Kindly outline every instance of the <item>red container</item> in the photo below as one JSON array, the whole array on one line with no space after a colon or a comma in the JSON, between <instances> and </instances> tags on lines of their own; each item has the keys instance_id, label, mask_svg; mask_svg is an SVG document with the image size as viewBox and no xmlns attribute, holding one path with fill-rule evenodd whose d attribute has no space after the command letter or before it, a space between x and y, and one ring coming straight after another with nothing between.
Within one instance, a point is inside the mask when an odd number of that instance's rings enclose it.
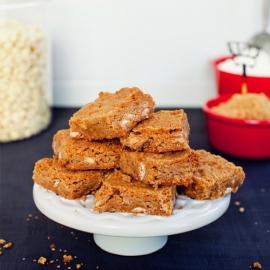
<instances>
[{"instance_id":1,"label":"red container","mask_svg":"<svg viewBox=\"0 0 270 270\"><path fill-rule=\"evenodd\" d=\"M255 159L259 159L270 158L270 120L246 120L222 116L211 111L211 108L222 102L224 102L231 98L232 94L224 94L210 100L204 105L203 110L206 116L206 121L209 141L212 146L223 153L242 158ZM270 97L269 93L268 97Z\"/></svg>"},{"instance_id":2,"label":"red container","mask_svg":"<svg viewBox=\"0 0 270 270\"><path fill-rule=\"evenodd\" d=\"M218 64L228 59L232 59L234 57L230 56L226 56L228 57L222 57L212 61L212 64L214 68L216 82L216 86L218 94L237 93L241 93L241 88L243 80L243 79L242 75L235 74L222 71L221 72L218 68ZM247 76L245 81L246 81L248 89L248 92L259 93L259 92L263 92L267 94L270 94L270 77Z\"/></svg>"}]
</instances>

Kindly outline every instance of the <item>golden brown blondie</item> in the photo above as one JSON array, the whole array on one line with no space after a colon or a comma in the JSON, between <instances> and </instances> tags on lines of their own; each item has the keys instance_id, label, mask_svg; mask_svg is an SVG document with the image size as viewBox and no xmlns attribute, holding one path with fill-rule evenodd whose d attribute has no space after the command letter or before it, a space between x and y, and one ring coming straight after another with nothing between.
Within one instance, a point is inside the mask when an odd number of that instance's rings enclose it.
<instances>
[{"instance_id":1,"label":"golden brown blondie","mask_svg":"<svg viewBox=\"0 0 270 270\"><path fill-rule=\"evenodd\" d=\"M106 177L100 189L95 193L94 207L94 211L101 212L126 212L136 214L140 213L152 215L168 216L172 214L176 199L176 186L166 186L160 187L156 190L152 187L141 183L124 174L120 171L116 171Z\"/></svg>"},{"instance_id":2,"label":"golden brown blondie","mask_svg":"<svg viewBox=\"0 0 270 270\"><path fill-rule=\"evenodd\" d=\"M179 110L162 110L155 113L147 119L142 121L133 128L127 137L122 137L121 142L123 145L128 147L133 150L140 151L150 152L155 153L163 152L176 151L183 150L189 148L188 140L189 134L190 129L186 113L181 109Z\"/></svg>"},{"instance_id":3,"label":"golden brown blondie","mask_svg":"<svg viewBox=\"0 0 270 270\"><path fill-rule=\"evenodd\" d=\"M109 171L103 170L75 171L66 169L65 167L60 166L56 160L51 158L43 158L35 163L33 174L33 178L34 182L49 190L50 190L63 197L67 199L77 199L83 196L93 192L97 190L100 186L105 175Z\"/></svg>"},{"instance_id":4,"label":"golden brown blondie","mask_svg":"<svg viewBox=\"0 0 270 270\"><path fill-rule=\"evenodd\" d=\"M193 175L194 169L198 164L198 155L195 151L191 149L186 149L188 150L169 152L156 154L156 153L141 152L137 152L129 150L123 150L123 151L120 157L120 167L123 173L127 174L131 176L135 179L142 182L142 183L151 185L157 187L160 185L182 185L186 186L190 184L193 180Z\"/></svg>"},{"instance_id":5,"label":"golden brown blondie","mask_svg":"<svg viewBox=\"0 0 270 270\"><path fill-rule=\"evenodd\" d=\"M78 170L101 169L106 169L117 168L118 166L121 150L122 152L122 145L118 139L105 140L95 141L90 141L82 139L74 139L69 136L70 132L67 128L66 130L59 130L54 136L52 145L55 156L57 156L60 164L72 170Z\"/></svg>"},{"instance_id":6,"label":"golden brown blondie","mask_svg":"<svg viewBox=\"0 0 270 270\"><path fill-rule=\"evenodd\" d=\"M70 136L76 138L85 138L89 140L98 140L106 138L108 139L117 138L124 136L139 122L147 118L153 114L155 103L151 96L143 93L140 89L135 87L131 88L122 88L114 93L100 92L98 98L93 102L87 104L74 114L69 120L70 130Z\"/></svg>"},{"instance_id":7,"label":"golden brown blondie","mask_svg":"<svg viewBox=\"0 0 270 270\"><path fill-rule=\"evenodd\" d=\"M180 193L187 196L197 200L216 199L232 192L236 192L243 182L245 178L245 174L241 166L237 166L220 156L212 154L204 150L199 150L195 151L199 154L199 165L194 173L193 182L186 187L180 187Z\"/></svg>"}]
</instances>

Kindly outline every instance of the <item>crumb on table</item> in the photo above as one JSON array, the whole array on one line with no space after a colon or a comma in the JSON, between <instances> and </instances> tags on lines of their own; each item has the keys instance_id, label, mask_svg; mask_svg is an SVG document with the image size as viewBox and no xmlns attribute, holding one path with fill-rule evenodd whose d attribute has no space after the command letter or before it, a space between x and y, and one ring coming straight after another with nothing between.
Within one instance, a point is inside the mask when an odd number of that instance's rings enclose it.
<instances>
[{"instance_id":1,"label":"crumb on table","mask_svg":"<svg viewBox=\"0 0 270 270\"><path fill-rule=\"evenodd\" d=\"M235 203L234 203L236 206L240 206L241 203L239 201L235 201Z\"/></svg>"},{"instance_id":2,"label":"crumb on table","mask_svg":"<svg viewBox=\"0 0 270 270\"><path fill-rule=\"evenodd\" d=\"M63 255L63 261L64 263L68 263L73 260L73 257L70 255Z\"/></svg>"},{"instance_id":3,"label":"crumb on table","mask_svg":"<svg viewBox=\"0 0 270 270\"><path fill-rule=\"evenodd\" d=\"M0 244L2 245L6 243L6 240L2 239L0 239Z\"/></svg>"},{"instance_id":4,"label":"crumb on table","mask_svg":"<svg viewBox=\"0 0 270 270\"><path fill-rule=\"evenodd\" d=\"M3 247L7 249L8 248L12 247L12 243L10 242L6 244L3 246Z\"/></svg>"},{"instance_id":5,"label":"crumb on table","mask_svg":"<svg viewBox=\"0 0 270 270\"><path fill-rule=\"evenodd\" d=\"M262 269L262 265L258 262L254 262L253 267L258 269Z\"/></svg>"},{"instance_id":6,"label":"crumb on table","mask_svg":"<svg viewBox=\"0 0 270 270\"><path fill-rule=\"evenodd\" d=\"M243 213L245 210L245 208L244 207L240 207L239 210L239 212Z\"/></svg>"},{"instance_id":7,"label":"crumb on table","mask_svg":"<svg viewBox=\"0 0 270 270\"><path fill-rule=\"evenodd\" d=\"M46 263L47 259L46 258L41 256L38 260L39 265L40 264L44 264L43 265Z\"/></svg>"}]
</instances>

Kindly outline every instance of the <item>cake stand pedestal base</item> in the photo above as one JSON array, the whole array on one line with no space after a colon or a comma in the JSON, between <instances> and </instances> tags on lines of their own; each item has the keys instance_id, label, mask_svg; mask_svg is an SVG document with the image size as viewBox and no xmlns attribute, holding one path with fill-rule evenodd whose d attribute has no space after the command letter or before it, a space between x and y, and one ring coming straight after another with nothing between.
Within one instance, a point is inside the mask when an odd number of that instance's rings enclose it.
<instances>
[{"instance_id":1,"label":"cake stand pedestal base","mask_svg":"<svg viewBox=\"0 0 270 270\"><path fill-rule=\"evenodd\" d=\"M155 252L163 247L167 242L168 236L144 237L125 237L109 236L97 234L94 234L94 240L97 245L102 249L110 253L119 255L128 256L136 256L149 254Z\"/></svg>"}]
</instances>

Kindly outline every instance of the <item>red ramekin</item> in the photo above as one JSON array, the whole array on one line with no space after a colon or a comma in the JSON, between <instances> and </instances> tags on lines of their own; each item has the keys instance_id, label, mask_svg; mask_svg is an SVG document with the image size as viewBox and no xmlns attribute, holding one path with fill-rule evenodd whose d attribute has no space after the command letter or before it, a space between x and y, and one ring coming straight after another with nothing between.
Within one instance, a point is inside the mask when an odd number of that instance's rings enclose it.
<instances>
[{"instance_id":1,"label":"red ramekin","mask_svg":"<svg viewBox=\"0 0 270 270\"><path fill-rule=\"evenodd\" d=\"M237 157L251 159L261 159L270 158L270 120L248 120L223 116L216 113L211 110L212 107L226 101L231 98L232 94L224 94L215 98L208 100L203 107L206 118L207 129L209 142L213 147L222 152ZM270 97L270 94L266 96Z\"/></svg>"}]
</instances>

